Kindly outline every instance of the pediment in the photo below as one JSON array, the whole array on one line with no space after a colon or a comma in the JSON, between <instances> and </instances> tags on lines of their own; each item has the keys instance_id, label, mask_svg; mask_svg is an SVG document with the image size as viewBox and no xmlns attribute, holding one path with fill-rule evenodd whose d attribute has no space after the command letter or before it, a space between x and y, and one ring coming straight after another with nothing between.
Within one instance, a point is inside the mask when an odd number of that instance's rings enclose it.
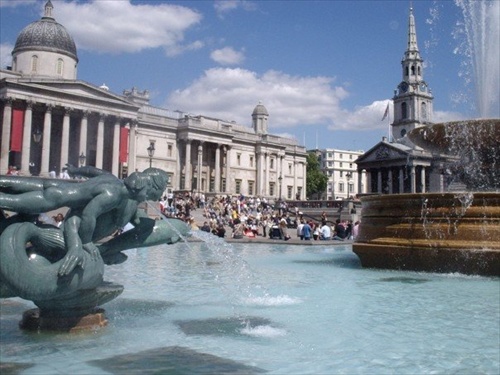
<instances>
[{"instance_id":1,"label":"pediment","mask_svg":"<svg viewBox=\"0 0 500 375\"><path fill-rule=\"evenodd\" d=\"M410 153L411 149L409 147L399 144L396 145L392 143L385 142L381 142L375 146L368 151L359 158L357 159L356 164L360 165L366 163L382 163L385 161L397 160L406 159Z\"/></svg>"}]
</instances>

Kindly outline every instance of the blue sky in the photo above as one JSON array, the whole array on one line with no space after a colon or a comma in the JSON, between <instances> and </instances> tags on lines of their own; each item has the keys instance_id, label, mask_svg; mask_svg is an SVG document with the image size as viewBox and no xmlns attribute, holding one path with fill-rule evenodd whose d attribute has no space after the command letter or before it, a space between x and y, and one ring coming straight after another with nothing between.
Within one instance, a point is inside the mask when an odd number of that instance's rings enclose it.
<instances>
[{"instance_id":1,"label":"blue sky","mask_svg":"<svg viewBox=\"0 0 500 375\"><path fill-rule=\"evenodd\" d=\"M419 49L425 63L424 77L434 94L434 122L476 117L471 93L472 87L467 78L470 64L463 53L462 10L454 1L252 1L236 0L216 1L104 0L74 1L52 0L55 20L65 26L75 40L79 55L78 79L100 86L105 83L116 94L133 87L150 92L150 104L195 115L202 114L250 126L252 109L261 101L270 112L269 133L293 137L308 148L335 148L347 150L368 150L388 134L389 120L381 121L385 109L401 79L401 60L407 45L407 28L410 3L414 9ZM2 67L10 64L10 55L18 34L23 28L43 15L44 0L0 0L0 55ZM499 14L499 1L486 2L494 14ZM499 65L498 51L493 54L493 65ZM499 108L494 108L493 116L498 117ZM498 81L498 67L493 77ZM498 50L498 34L494 43Z\"/></svg>"}]
</instances>

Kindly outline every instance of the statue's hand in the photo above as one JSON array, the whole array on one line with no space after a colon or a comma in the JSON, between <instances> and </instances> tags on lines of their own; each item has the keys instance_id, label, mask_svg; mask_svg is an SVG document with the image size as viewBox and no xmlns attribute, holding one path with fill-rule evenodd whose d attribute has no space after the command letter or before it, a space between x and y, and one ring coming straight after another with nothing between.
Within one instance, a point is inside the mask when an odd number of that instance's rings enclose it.
<instances>
[{"instance_id":1,"label":"statue's hand","mask_svg":"<svg viewBox=\"0 0 500 375\"><path fill-rule=\"evenodd\" d=\"M96 245L94 243L90 242L83 245L84 252L85 251L90 254L92 260L96 261L97 260L100 258L100 252Z\"/></svg>"},{"instance_id":2,"label":"statue's hand","mask_svg":"<svg viewBox=\"0 0 500 375\"><path fill-rule=\"evenodd\" d=\"M63 261L59 269L58 276L64 276L68 275L79 265L83 270L85 265L85 260L84 256L83 251L73 249L68 252L63 259Z\"/></svg>"}]
</instances>

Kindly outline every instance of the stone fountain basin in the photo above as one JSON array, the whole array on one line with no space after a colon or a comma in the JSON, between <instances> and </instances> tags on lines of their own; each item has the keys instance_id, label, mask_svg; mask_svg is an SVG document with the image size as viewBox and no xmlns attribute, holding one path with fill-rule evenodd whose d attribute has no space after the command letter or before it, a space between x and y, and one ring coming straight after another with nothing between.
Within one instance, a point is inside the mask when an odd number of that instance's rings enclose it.
<instances>
[{"instance_id":1,"label":"stone fountain basin","mask_svg":"<svg viewBox=\"0 0 500 375\"><path fill-rule=\"evenodd\" d=\"M363 266L370 268L401 269L434 272L452 272L496 276L500 276L500 193L486 192L474 193L444 193L377 195L362 197L363 213L359 236L353 246L353 250L359 257Z\"/></svg>"}]
</instances>

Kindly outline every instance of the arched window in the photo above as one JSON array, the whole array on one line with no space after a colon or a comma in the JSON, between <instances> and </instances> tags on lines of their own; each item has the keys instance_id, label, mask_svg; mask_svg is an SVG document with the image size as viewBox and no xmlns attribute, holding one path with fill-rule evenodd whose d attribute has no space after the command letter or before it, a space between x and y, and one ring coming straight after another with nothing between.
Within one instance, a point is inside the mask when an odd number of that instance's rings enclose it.
<instances>
[{"instance_id":1,"label":"arched window","mask_svg":"<svg viewBox=\"0 0 500 375\"><path fill-rule=\"evenodd\" d=\"M415 75L415 67L413 64L411 67L411 74L412 76Z\"/></svg>"},{"instance_id":2,"label":"arched window","mask_svg":"<svg viewBox=\"0 0 500 375\"><path fill-rule=\"evenodd\" d=\"M406 102L403 102L401 105L402 120L403 119L409 118L408 117L408 111Z\"/></svg>"},{"instance_id":3,"label":"arched window","mask_svg":"<svg viewBox=\"0 0 500 375\"><path fill-rule=\"evenodd\" d=\"M410 67L406 66L405 71L405 75L408 76L409 74L409 68Z\"/></svg>"},{"instance_id":4,"label":"arched window","mask_svg":"<svg viewBox=\"0 0 500 375\"><path fill-rule=\"evenodd\" d=\"M33 55L32 57L31 64L31 70L34 74L35 73L37 72L38 62L38 57L37 55Z\"/></svg>"},{"instance_id":5,"label":"arched window","mask_svg":"<svg viewBox=\"0 0 500 375\"><path fill-rule=\"evenodd\" d=\"M421 105L421 113L422 119L426 120L428 117L427 111L427 107L425 102L422 102Z\"/></svg>"},{"instance_id":6,"label":"arched window","mask_svg":"<svg viewBox=\"0 0 500 375\"><path fill-rule=\"evenodd\" d=\"M56 74L60 76L64 75L63 74L64 63L62 59L58 59L57 61Z\"/></svg>"},{"instance_id":7,"label":"arched window","mask_svg":"<svg viewBox=\"0 0 500 375\"><path fill-rule=\"evenodd\" d=\"M421 74L421 68L422 67L418 66L417 70L419 77Z\"/></svg>"}]
</instances>

